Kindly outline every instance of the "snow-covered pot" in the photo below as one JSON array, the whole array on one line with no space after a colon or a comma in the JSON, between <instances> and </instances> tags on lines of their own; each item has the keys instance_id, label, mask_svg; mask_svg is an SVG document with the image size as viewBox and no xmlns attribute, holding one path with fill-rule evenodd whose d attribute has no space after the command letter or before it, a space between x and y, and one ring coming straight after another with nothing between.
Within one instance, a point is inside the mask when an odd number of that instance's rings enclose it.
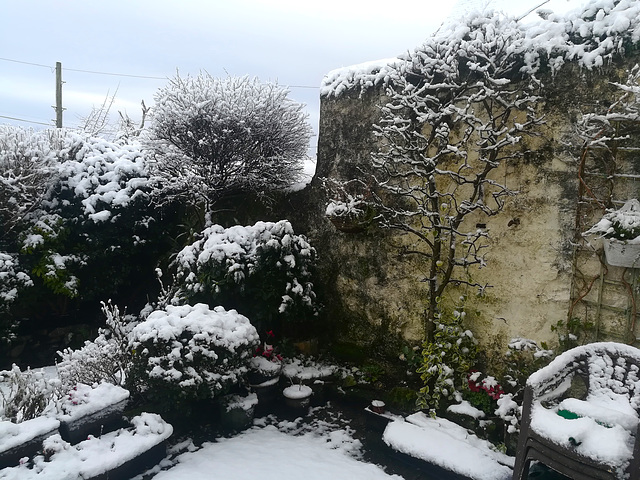
<instances>
[{"instance_id":1,"label":"snow-covered pot","mask_svg":"<svg viewBox=\"0 0 640 480\"><path fill-rule=\"evenodd\" d=\"M597 235L603 239L606 260L609 265L623 267L640 268L640 202L636 199L630 199L620 208L616 210L608 210L599 221L582 235Z\"/></svg>"},{"instance_id":2,"label":"snow-covered pot","mask_svg":"<svg viewBox=\"0 0 640 480\"><path fill-rule=\"evenodd\" d=\"M640 243L630 242L625 242L615 239L604 238L603 240L605 256L607 263L612 266L636 268L640 268Z\"/></svg>"},{"instance_id":3,"label":"snow-covered pot","mask_svg":"<svg viewBox=\"0 0 640 480\"><path fill-rule=\"evenodd\" d=\"M285 403L290 407L296 409L305 409L310 406L311 396L313 392L312 388L306 385L299 384L297 385L291 385L283 390L283 395L285 398Z\"/></svg>"},{"instance_id":4,"label":"snow-covered pot","mask_svg":"<svg viewBox=\"0 0 640 480\"><path fill-rule=\"evenodd\" d=\"M253 421L255 408L258 403L258 397L256 393L252 393L244 396L240 395L229 395L222 399L221 404L221 424L224 429L228 431L241 431L251 426Z\"/></svg>"},{"instance_id":5,"label":"snow-covered pot","mask_svg":"<svg viewBox=\"0 0 640 480\"><path fill-rule=\"evenodd\" d=\"M385 404L383 401L379 400L373 400L369 406L370 410L374 412L375 413L381 414L385 412Z\"/></svg>"},{"instance_id":6,"label":"snow-covered pot","mask_svg":"<svg viewBox=\"0 0 640 480\"><path fill-rule=\"evenodd\" d=\"M280 377L278 376L265 382L254 385L250 385L251 391L257 395L259 406L261 407L262 413L266 413L280 396Z\"/></svg>"},{"instance_id":7,"label":"snow-covered pot","mask_svg":"<svg viewBox=\"0 0 640 480\"><path fill-rule=\"evenodd\" d=\"M254 386L260 386L260 385L273 383L274 379L279 379L282 368L282 363L278 361L273 361L261 356L256 356L251 359L250 364L250 369L247 375L249 385Z\"/></svg>"}]
</instances>

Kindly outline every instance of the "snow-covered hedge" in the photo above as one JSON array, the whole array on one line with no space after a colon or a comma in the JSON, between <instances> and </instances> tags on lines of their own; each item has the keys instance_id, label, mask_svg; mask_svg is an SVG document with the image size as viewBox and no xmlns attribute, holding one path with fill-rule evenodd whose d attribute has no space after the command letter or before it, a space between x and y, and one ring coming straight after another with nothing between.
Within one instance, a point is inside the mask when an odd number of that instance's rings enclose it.
<instances>
[{"instance_id":1,"label":"snow-covered hedge","mask_svg":"<svg viewBox=\"0 0 640 480\"><path fill-rule=\"evenodd\" d=\"M4 252L0 252L0 312L4 311L9 305L14 302L18 294L19 289L25 288L31 286L33 282L27 273L21 270L17 260L16 256Z\"/></svg>"},{"instance_id":2,"label":"snow-covered hedge","mask_svg":"<svg viewBox=\"0 0 640 480\"><path fill-rule=\"evenodd\" d=\"M114 221L120 209L130 206L137 198L146 196L150 183L146 159L141 145L135 142L128 144L113 142L94 137L85 137L71 132L60 156L65 159L58 167L59 180L56 197L60 196L65 197L65 192L69 192L71 198L79 199L84 217L94 222ZM56 198L51 198L50 202L55 202Z\"/></svg>"},{"instance_id":3,"label":"snow-covered hedge","mask_svg":"<svg viewBox=\"0 0 640 480\"><path fill-rule=\"evenodd\" d=\"M151 181L147 172L146 156L138 143L125 144L65 131L54 153L56 163L50 170L56 172L49 177L47 191L39 205L25 216L25 227L19 236L19 248L24 255L24 260L35 277L41 278L44 285L56 294L74 297L92 290L97 291L104 287L110 288L123 282L128 267L127 256L141 256L140 247L152 236L148 232L150 225L154 225L149 203L145 201L151 187ZM100 298L111 296L114 292L101 293ZM102 275L95 275L96 268L102 271Z\"/></svg>"},{"instance_id":4,"label":"snow-covered hedge","mask_svg":"<svg viewBox=\"0 0 640 480\"><path fill-rule=\"evenodd\" d=\"M479 16L474 12L469 16L447 24L413 51L393 59L370 62L332 71L324 77L320 94L325 97L338 96L347 90L358 89L362 92L376 85L386 85L410 70L414 59L430 52L450 50L463 54L475 42L489 43L506 37L516 39L508 44L509 51L521 57L520 68L522 72L535 73L543 67L557 72L565 63L575 61L579 65L588 69L598 68L610 61L616 55L631 51L640 39L640 4L635 0L595 0L587 3L582 9L573 10L564 15L550 14L533 21L523 21L496 13L490 13L487 17ZM482 30L477 27L484 22L490 23L494 35L490 37L474 34ZM452 57L439 67L444 69L456 66L456 59ZM450 47L460 44L455 50Z\"/></svg>"},{"instance_id":5,"label":"snow-covered hedge","mask_svg":"<svg viewBox=\"0 0 640 480\"><path fill-rule=\"evenodd\" d=\"M260 340L257 332L247 318L235 311L217 307L212 310L205 304L170 306L153 312L145 320L134 327L130 336L130 347L133 353L133 373L130 379L134 389L141 384L147 387L146 394L155 398L170 407L176 407L173 403L191 399L210 398L225 392L231 386L240 382L246 372L254 350Z\"/></svg>"},{"instance_id":6,"label":"snow-covered hedge","mask_svg":"<svg viewBox=\"0 0 640 480\"><path fill-rule=\"evenodd\" d=\"M278 317L300 320L315 313L315 298L310 270L315 261L316 253L304 236L295 234L290 222L283 220L278 222L259 222L252 226L234 226L226 229L219 225L214 225L204 230L201 239L185 247L176 257L177 278L181 285L183 295L190 299L203 300L209 298L228 308L235 308L249 317L253 324L267 330L273 328L273 323Z\"/></svg>"}]
</instances>

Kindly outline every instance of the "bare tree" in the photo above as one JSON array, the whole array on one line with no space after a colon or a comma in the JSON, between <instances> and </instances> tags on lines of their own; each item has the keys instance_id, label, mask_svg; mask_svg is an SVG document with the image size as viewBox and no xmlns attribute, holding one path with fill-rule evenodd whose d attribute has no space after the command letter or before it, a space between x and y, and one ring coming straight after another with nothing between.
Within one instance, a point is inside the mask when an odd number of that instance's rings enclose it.
<instances>
[{"instance_id":1,"label":"bare tree","mask_svg":"<svg viewBox=\"0 0 640 480\"><path fill-rule=\"evenodd\" d=\"M535 110L540 85L533 75L519 73L523 63L522 34L514 22L492 18L476 19L465 36L453 35L445 41L429 41L407 57L398 79L386 92L391 101L382 108L381 119L374 129L382 147L373 156L374 203L382 226L409 234L400 253L421 256L427 260L427 275L423 280L427 288L427 303L424 322L426 340L432 340L438 312L438 302L448 286L465 284L483 290L487 285L476 283L467 273L471 265L484 266L487 231L475 226L481 216L495 216L502 210L506 198L517 193L495 179L494 171L506 161L521 158L525 153L519 144L523 135L533 134L542 120Z\"/></svg>"},{"instance_id":2,"label":"bare tree","mask_svg":"<svg viewBox=\"0 0 640 480\"><path fill-rule=\"evenodd\" d=\"M302 169L302 160L305 156L311 131L301 105L289 100L287 89L271 83L260 83L256 78L242 77L215 78L205 72L195 77L176 77L156 94L151 131L155 153L154 168L161 182L157 198L161 202L178 200L189 204L206 213L222 197L243 192L262 194L289 186L295 182Z\"/></svg>"}]
</instances>

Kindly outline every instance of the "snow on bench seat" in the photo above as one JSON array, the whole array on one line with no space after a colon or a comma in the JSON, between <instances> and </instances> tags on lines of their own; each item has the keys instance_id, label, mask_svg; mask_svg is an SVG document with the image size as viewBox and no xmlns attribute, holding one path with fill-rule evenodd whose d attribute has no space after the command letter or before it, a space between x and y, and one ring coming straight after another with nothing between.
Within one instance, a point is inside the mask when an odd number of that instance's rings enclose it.
<instances>
[{"instance_id":1,"label":"snow on bench seat","mask_svg":"<svg viewBox=\"0 0 640 480\"><path fill-rule=\"evenodd\" d=\"M393 421L388 425L383 434L383 441L393 449L399 452L476 480L497 480L510 479L512 475L513 458L491 449L490 443L477 437L453 422L440 418L433 419L422 413L416 413L406 418L406 421Z\"/></svg>"},{"instance_id":2,"label":"snow on bench seat","mask_svg":"<svg viewBox=\"0 0 640 480\"><path fill-rule=\"evenodd\" d=\"M533 404L531 416L531 428L535 431L540 433L553 442L567 448L573 448L576 452L593 459L614 466L627 464L632 456L635 440L634 435L637 429L638 418L613 409L604 407L589 401L568 398L554 408L546 408L537 402ZM574 414L579 418L564 418L557 413L563 410Z\"/></svg>"}]
</instances>

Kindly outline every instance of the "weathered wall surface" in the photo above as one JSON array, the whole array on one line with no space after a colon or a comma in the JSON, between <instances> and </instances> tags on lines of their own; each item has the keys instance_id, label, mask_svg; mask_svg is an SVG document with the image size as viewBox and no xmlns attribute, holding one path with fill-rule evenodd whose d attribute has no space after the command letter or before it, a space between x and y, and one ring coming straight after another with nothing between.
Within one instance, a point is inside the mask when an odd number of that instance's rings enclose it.
<instances>
[{"instance_id":1,"label":"weathered wall surface","mask_svg":"<svg viewBox=\"0 0 640 480\"><path fill-rule=\"evenodd\" d=\"M579 193L578 167L582 145L574 130L581 114L600 109L613 101L618 93L611 82L624 82L628 69L638 59L630 59L624 63L609 66L597 71L587 71L568 64L553 78L544 78L545 93L539 107L547 119L538 136L523 141L528 152L523 159L502 165L495 173L498 179L520 192L497 217L472 219L485 225L491 236L486 268L472 270L474 280L492 285L481 298L473 291L467 291L470 327L485 344L505 344L511 337L520 336L554 343L556 336L551 327L566 319L576 296L573 284ZM319 177L350 179L359 176L358 166L370 163L370 152L376 148L371 126L379 119L378 104L384 100L375 89L360 95L359 91L345 92L338 98L322 98L316 177L310 187L296 197L295 203L302 202L311 208L304 213L299 210L291 215L299 231L307 234L320 253L320 274L325 313L342 339L378 348L395 335L410 341L420 341L425 301L424 267L415 258L399 257L397 247L403 239L372 225L356 234L338 231L323 214L326 199ZM626 167L638 174L640 161ZM589 255L598 261L593 249Z\"/></svg>"}]
</instances>

